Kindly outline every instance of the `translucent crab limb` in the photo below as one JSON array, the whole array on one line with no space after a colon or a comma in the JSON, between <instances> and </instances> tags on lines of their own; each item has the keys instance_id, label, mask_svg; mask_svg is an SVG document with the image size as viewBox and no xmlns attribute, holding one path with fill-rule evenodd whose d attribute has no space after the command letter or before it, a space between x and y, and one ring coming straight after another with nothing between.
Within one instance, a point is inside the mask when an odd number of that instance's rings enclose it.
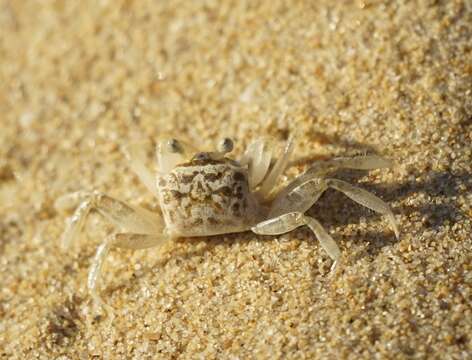
<instances>
[{"instance_id":1,"label":"translucent crab limb","mask_svg":"<svg viewBox=\"0 0 472 360\"><path fill-rule=\"evenodd\" d=\"M254 233L262 235L277 235L289 232L300 226L307 225L313 232L319 241L321 246L333 260L332 270L336 265L341 257L341 253L336 243L317 220L311 217L307 216L300 212L290 212L257 224L251 229Z\"/></svg>"},{"instance_id":2,"label":"translucent crab limb","mask_svg":"<svg viewBox=\"0 0 472 360\"><path fill-rule=\"evenodd\" d=\"M399 237L399 230L393 213L388 204L373 194L365 190L340 180L330 178L326 179L320 178L315 178L300 184L287 193L284 191L277 196L272 205L269 216L272 217L295 211L304 212L308 210L320 197L324 191L330 188L334 189L343 193L354 201L376 212L386 216L397 238Z\"/></svg>"},{"instance_id":3,"label":"translucent crab limb","mask_svg":"<svg viewBox=\"0 0 472 360\"><path fill-rule=\"evenodd\" d=\"M61 238L61 244L64 249L69 248L72 241L80 235L84 226L86 219L92 208L92 204L90 200L89 201L85 200L78 206L74 213L72 217L68 219L65 230ZM63 196L56 201L55 205L56 209L67 209L71 207L71 202L75 200L83 194L75 193L71 193Z\"/></svg>"},{"instance_id":4,"label":"translucent crab limb","mask_svg":"<svg viewBox=\"0 0 472 360\"><path fill-rule=\"evenodd\" d=\"M96 210L105 217L120 228L129 231L145 233L158 233L164 226L162 218L157 214L139 207L132 207L119 200L113 198L98 192L80 192L66 195L56 201L56 207L66 206L70 206L72 200L82 201L66 225L66 229L62 237L62 244L65 248L69 247L72 241L79 236L83 229L87 217L91 210Z\"/></svg>"},{"instance_id":5,"label":"translucent crab limb","mask_svg":"<svg viewBox=\"0 0 472 360\"><path fill-rule=\"evenodd\" d=\"M396 238L399 238L399 231L398 226L393 213L390 208L388 204L373 194L363 189L354 186L344 181L335 179L326 179L325 182L327 186L343 193L354 201L374 211L386 216L395 234Z\"/></svg>"},{"instance_id":6,"label":"translucent crab limb","mask_svg":"<svg viewBox=\"0 0 472 360\"><path fill-rule=\"evenodd\" d=\"M105 306L98 292L98 287L103 267L104 262L110 250L114 248L120 248L136 250L159 246L170 239L167 235L157 234L146 234L124 233L120 233L109 236L98 248L88 275L88 287L91 295L95 302L101 306ZM113 311L110 307L106 306L107 309Z\"/></svg>"},{"instance_id":7,"label":"translucent crab limb","mask_svg":"<svg viewBox=\"0 0 472 360\"><path fill-rule=\"evenodd\" d=\"M346 169L369 170L392 167L393 163L391 160L375 155L371 155L367 156L360 156L352 158L348 158L342 157L330 160L316 162L302 175L296 178L283 189L277 196L278 200L285 197L296 188L310 180L324 178L327 174L335 171L339 169Z\"/></svg>"},{"instance_id":8,"label":"translucent crab limb","mask_svg":"<svg viewBox=\"0 0 472 360\"><path fill-rule=\"evenodd\" d=\"M79 192L64 196L55 203L57 207L67 207L71 206L72 201L83 200L68 223L65 231L63 235L63 246L67 246L81 233L87 217L91 210L95 210L117 226L123 233L116 234L109 236L105 242L98 247L96 254L89 272L88 281L88 286L91 294L95 302L104 307L113 314L112 309L103 302L98 294L97 285L99 281L103 266L104 261L111 248L143 249L160 245L170 237L164 232L164 224L162 219L159 215L139 207L131 207L123 202L106 195L96 192Z\"/></svg>"},{"instance_id":9,"label":"translucent crab limb","mask_svg":"<svg viewBox=\"0 0 472 360\"><path fill-rule=\"evenodd\" d=\"M277 161L272 169L263 181L258 191L258 195L263 199L268 198L270 194L273 190L279 177L285 170L288 164L289 158L293 151L294 147L294 138L292 135L288 140L283 153L281 157Z\"/></svg>"},{"instance_id":10,"label":"translucent crab limb","mask_svg":"<svg viewBox=\"0 0 472 360\"><path fill-rule=\"evenodd\" d=\"M324 191L330 188L340 191L356 202L387 217L394 231L397 238L399 237L399 230L394 216L388 204L376 196L367 191L340 180L330 178L326 179L322 178L314 178L312 177L293 186L287 191L283 191L273 200L269 214L269 220L261 222L252 227L252 231L258 234L267 235L274 235L288 232L299 226L306 225L313 231L319 240L321 245L334 261L332 269L339 262L340 254L339 249L335 242L316 219L303 215L320 197Z\"/></svg>"},{"instance_id":11,"label":"translucent crab limb","mask_svg":"<svg viewBox=\"0 0 472 360\"><path fill-rule=\"evenodd\" d=\"M250 189L254 189L258 185L259 185L266 175L270 165L272 154L271 150L267 148L267 145L264 140L258 139L250 144L247 148L241 160L241 165L248 165L249 171L249 183Z\"/></svg>"}]
</instances>

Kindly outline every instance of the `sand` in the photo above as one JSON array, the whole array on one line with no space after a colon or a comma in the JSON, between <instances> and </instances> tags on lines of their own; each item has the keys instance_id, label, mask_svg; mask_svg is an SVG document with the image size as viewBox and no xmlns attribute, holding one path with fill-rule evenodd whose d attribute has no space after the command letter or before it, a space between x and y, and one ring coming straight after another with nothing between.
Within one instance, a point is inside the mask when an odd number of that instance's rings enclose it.
<instances>
[{"instance_id":1,"label":"sand","mask_svg":"<svg viewBox=\"0 0 472 360\"><path fill-rule=\"evenodd\" d=\"M347 359L465 359L471 357L472 319L471 303L472 157L472 3L468 1L204 1L0 1L0 359ZM86 278L96 247L114 228L97 215L90 216L85 233L67 252L61 249L59 239L70 212L56 211L53 201L69 191L97 189L133 204L157 211L158 203L130 171L120 147L141 140L149 150L149 164L153 162L152 143L163 136L174 136L208 149L226 135L235 139L234 157L239 157L252 139L265 135L277 147L298 130L298 137L289 177L296 176L316 160L360 154L381 154L394 160L395 167L371 172L341 171L335 175L375 193L391 205L402 231L397 241L384 219L330 189L308 213L321 221L340 247L345 260L335 277L328 274L332 262L306 227L274 238L246 233L175 241L148 251L117 250L108 257L101 294L117 313L112 324L105 315L97 316L87 291Z\"/></svg>"}]
</instances>

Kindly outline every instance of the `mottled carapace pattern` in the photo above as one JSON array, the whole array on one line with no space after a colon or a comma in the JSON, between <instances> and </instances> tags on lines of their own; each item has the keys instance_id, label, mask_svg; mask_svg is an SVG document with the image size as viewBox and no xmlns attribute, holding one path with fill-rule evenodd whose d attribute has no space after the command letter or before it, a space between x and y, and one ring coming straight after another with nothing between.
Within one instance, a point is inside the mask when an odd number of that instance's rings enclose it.
<instances>
[{"instance_id":1,"label":"mottled carapace pattern","mask_svg":"<svg viewBox=\"0 0 472 360\"><path fill-rule=\"evenodd\" d=\"M169 233L173 235L187 236L212 235L233 232L245 231L258 221L257 207L253 197L249 190L247 176L247 170L234 161L224 158L220 160L209 159L201 160L193 160L178 166L168 174L158 177L158 186L163 215L168 226Z\"/></svg>"}]
</instances>

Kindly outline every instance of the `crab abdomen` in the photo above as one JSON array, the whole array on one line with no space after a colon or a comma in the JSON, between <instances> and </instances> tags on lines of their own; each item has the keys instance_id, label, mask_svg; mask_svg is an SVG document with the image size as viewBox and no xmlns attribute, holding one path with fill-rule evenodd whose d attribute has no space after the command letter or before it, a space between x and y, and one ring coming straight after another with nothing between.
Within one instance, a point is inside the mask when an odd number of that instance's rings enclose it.
<instances>
[{"instance_id":1,"label":"crab abdomen","mask_svg":"<svg viewBox=\"0 0 472 360\"><path fill-rule=\"evenodd\" d=\"M168 174L158 177L158 187L162 212L169 233L178 236L206 236L226 233L246 231L253 224L257 221L257 203L249 190L246 169L242 168L227 161L213 161L208 164L198 165L188 164L180 165Z\"/></svg>"}]
</instances>

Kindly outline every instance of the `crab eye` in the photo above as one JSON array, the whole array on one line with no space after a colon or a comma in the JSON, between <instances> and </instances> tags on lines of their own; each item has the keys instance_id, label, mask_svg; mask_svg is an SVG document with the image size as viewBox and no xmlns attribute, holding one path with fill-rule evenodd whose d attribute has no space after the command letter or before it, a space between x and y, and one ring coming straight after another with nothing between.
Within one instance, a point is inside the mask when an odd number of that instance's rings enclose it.
<instances>
[{"instance_id":1,"label":"crab eye","mask_svg":"<svg viewBox=\"0 0 472 360\"><path fill-rule=\"evenodd\" d=\"M168 152L173 153L182 153L183 151L183 149L180 143L175 139L171 139L166 143Z\"/></svg>"},{"instance_id":2,"label":"crab eye","mask_svg":"<svg viewBox=\"0 0 472 360\"><path fill-rule=\"evenodd\" d=\"M220 142L219 147L219 151L223 153L228 153L232 151L233 149L233 141L229 138L225 138Z\"/></svg>"}]
</instances>

